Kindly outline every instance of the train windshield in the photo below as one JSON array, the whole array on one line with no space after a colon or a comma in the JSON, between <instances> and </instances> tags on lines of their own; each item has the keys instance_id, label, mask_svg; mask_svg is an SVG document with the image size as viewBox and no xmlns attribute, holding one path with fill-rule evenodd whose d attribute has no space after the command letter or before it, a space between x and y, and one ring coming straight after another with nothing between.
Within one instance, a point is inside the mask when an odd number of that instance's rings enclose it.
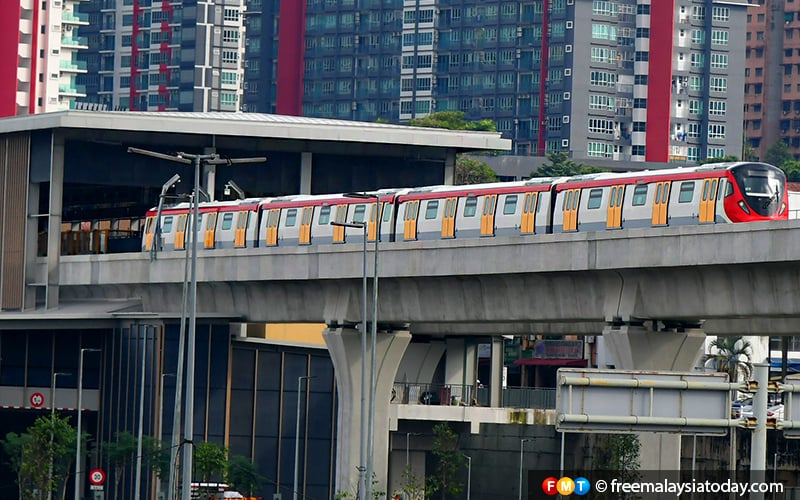
<instances>
[{"instance_id":1,"label":"train windshield","mask_svg":"<svg viewBox=\"0 0 800 500\"><path fill-rule=\"evenodd\" d=\"M749 207L758 214L764 216L774 215L779 209L782 201L786 178L782 171L778 168L762 164L750 164L733 168L732 173Z\"/></svg>"}]
</instances>

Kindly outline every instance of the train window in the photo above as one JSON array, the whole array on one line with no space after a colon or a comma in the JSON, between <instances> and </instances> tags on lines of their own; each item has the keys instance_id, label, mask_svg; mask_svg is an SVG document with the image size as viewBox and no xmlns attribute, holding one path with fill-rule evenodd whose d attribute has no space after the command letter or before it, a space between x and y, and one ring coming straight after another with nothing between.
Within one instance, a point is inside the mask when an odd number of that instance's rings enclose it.
<instances>
[{"instance_id":1,"label":"train window","mask_svg":"<svg viewBox=\"0 0 800 500\"><path fill-rule=\"evenodd\" d=\"M708 181L704 181L703 186L702 197L702 201L707 201L708 197L708 193L709 183Z\"/></svg>"},{"instance_id":2,"label":"train window","mask_svg":"<svg viewBox=\"0 0 800 500\"><path fill-rule=\"evenodd\" d=\"M207 218L206 229L209 230L214 230L216 222L216 214L212 213L213 214L208 214ZM201 220L197 221L201 223Z\"/></svg>"},{"instance_id":3,"label":"train window","mask_svg":"<svg viewBox=\"0 0 800 500\"><path fill-rule=\"evenodd\" d=\"M726 187L725 198L734 194L733 185L732 183L728 182L727 182Z\"/></svg>"},{"instance_id":4,"label":"train window","mask_svg":"<svg viewBox=\"0 0 800 500\"><path fill-rule=\"evenodd\" d=\"M163 226L161 232L164 233L170 233L172 229L173 217L169 216L164 218L163 222Z\"/></svg>"},{"instance_id":5,"label":"train window","mask_svg":"<svg viewBox=\"0 0 800 500\"><path fill-rule=\"evenodd\" d=\"M320 211L319 219L318 224L321 225L325 225L329 224L330 220L331 208L330 206L323 206Z\"/></svg>"},{"instance_id":6,"label":"train window","mask_svg":"<svg viewBox=\"0 0 800 500\"><path fill-rule=\"evenodd\" d=\"M587 208L590 209L596 209L601 206L602 196L602 189L592 189L589 193L588 205Z\"/></svg>"},{"instance_id":7,"label":"train window","mask_svg":"<svg viewBox=\"0 0 800 500\"><path fill-rule=\"evenodd\" d=\"M679 197L678 203L686 203L691 202L693 198L694 186L694 181L689 181L685 182L682 182L680 186Z\"/></svg>"},{"instance_id":8,"label":"train window","mask_svg":"<svg viewBox=\"0 0 800 500\"><path fill-rule=\"evenodd\" d=\"M436 219L438 212L438 200L429 200L426 205L425 219Z\"/></svg>"},{"instance_id":9,"label":"train window","mask_svg":"<svg viewBox=\"0 0 800 500\"><path fill-rule=\"evenodd\" d=\"M288 209L285 221L285 226L288 227L292 227L295 225L297 216L297 209Z\"/></svg>"},{"instance_id":10,"label":"train window","mask_svg":"<svg viewBox=\"0 0 800 500\"><path fill-rule=\"evenodd\" d=\"M464 208L464 217L474 217L476 213L477 205L477 197L467 197Z\"/></svg>"},{"instance_id":11,"label":"train window","mask_svg":"<svg viewBox=\"0 0 800 500\"><path fill-rule=\"evenodd\" d=\"M508 195L505 200L503 212L504 215L508 215L516 213L517 195Z\"/></svg>"},{"instance_id":12,"label":"train window","mask_svg":"<svg viewBox=\"0 0 800 500\"><path fill-rule=\"evenodd\" d=\"M571 209L574 210L578 209L577 208L579 197L579 191L577 190L575 190L574 195L574 197L572 201L572 205Z\"/></svg>"},{"instance_id":13,"label":"train window","mask_svg":"<svg viewBox=\"0 0 800 500\"><path fill-rule=\"evenodd\" d=\"M645 205L647 196L648 189L648 185L637 185L634 189L632 204L634 206L641 206Z\"/></svg>"},{"instance_id":14,"label":"train window","mask_svg":"<svg viewBox=\"0 0 800 500\"><path fill-rule=\"evenodd\" d=\"M353 222L364 222L365 220L365 216L366 206L362 204L363 205L356 205L354 211L353 218Z\"/></svg>"},{"instance_id":15,"label":"train window","mask_svg":"<svg viewBox=\"0 0 800 500\"><path fill-rule=\"evenodd\" d=\"M223 215L222 226L222 230L230 230L232 226L233 217L234 213L232 212L228 212Z\"/></svg>"},{"instance_id":16,"label":"train window","mask_svg":"<svg viewBox=\"0 0 800 500\"><path fill-rule=\"evenodd\" d=\"M392 205L388 203L384 203L382 207L383 211L383 222L389 222L391 217L392 211Z\"/></svg>"}]
</instances>

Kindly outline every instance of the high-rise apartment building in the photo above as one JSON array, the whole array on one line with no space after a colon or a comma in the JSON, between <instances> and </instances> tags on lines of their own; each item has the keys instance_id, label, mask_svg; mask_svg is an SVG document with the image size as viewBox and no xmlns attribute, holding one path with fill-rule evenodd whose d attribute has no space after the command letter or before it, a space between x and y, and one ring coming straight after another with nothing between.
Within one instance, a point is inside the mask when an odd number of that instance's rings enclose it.
<instances>
[{"instance_id":1,"label":"high-rise apartment building","mask_svg":"<svg viewBox=\"0 0 800 500\"><path fill-rule=\"evenodd\" d=\"M468 119L491 118L514 142L516 155L541 155L551 151L569 151L575 159L612 158L640 161L689 161L741 153L742 139L745 39L746 0L348 0L247 0L249 16L245 106L247 110L372 121L382 119L400 123L442 110L464 111ZM249 31L255 22L259 31Z\"/></svg>"},{"instance_id":2,"label":"high-rise apartment building","mask_svg":"<svg viewBox=\"0 0 800 500\"><path fill-rule=\"evenodd\" d=\"M238 111L241 105L244 44L244 0L91 0L87 10L92 24L86 31L91 49L86 55L89 72L84 78L90 100L115 109L202 111Z\"/></svg>"},{"instance_id":3,"label":"high-rise apartment building","mask_svg":"<svg viewBox=\"0 0 800 500\"><path fill-rule=\"evenodd\" d=\"M88 16L80 11L87 2L79 0L3 0L0 4L0 93L0 116L11 116L69 109L78 98L85 97L85 89L77 83L78 76L87 72L85 63L77 59L78 52L89 48L87 39L78 34L88 23Z\"/></svg>"},{"instance_id":4,"label":"high-rise apartment building","mask_svg":"<svg viewBox=\"0 0 800 500\"><path fill-rule=\"evenodd\" d=\"M800 3L771 0L758 0L747 10L744 123L746 144L754 158L763 159L768 149L780 141L786 142L796 159L800 157Z\"/></svg>"}]
</instances>

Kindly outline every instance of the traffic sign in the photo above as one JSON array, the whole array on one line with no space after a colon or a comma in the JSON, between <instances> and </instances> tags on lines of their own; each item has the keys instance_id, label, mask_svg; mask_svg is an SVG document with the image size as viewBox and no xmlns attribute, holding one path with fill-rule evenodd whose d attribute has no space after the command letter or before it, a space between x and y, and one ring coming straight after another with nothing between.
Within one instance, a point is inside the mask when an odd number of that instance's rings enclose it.
<instances>
[{"instance_id":1,"label":"traffic sign","mask_svg":"<svg viewBox=\"0 0 800 500\"><path fill-rule=\"evenodd\" d=\"M39 392L34 392L29 399L30 403L33 408L41 408L44 403L44 395Z\"/></svg>"},{"instance_id":2,"label":"traffic sign","mask_svg":"<svg viewBox=\"0 0 800 500\"><path fill-rule=\"evenodd\" d=\"M92 485L102 485L106 478L104 471L101 469L95 469L90 472L89 476L89 480Z\"/></svg>"}]
</instances>

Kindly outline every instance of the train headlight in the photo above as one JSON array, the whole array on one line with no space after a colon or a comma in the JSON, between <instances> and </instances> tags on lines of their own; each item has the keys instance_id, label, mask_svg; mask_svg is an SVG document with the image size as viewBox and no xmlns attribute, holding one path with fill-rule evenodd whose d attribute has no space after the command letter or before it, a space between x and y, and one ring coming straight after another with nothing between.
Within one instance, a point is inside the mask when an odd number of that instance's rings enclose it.
<instances>
[{"instance_id":1,"label":"train headlight","mask_svg":"<svg viewBox=\"0 0 800 500\"><path fill-rule=\"evenodd\" d=\"M738 203L739 207L747 214L749 215L751 213L749 208L748 208L743 200L740 200Z\"/></svg>"},{"instance_id":2,"label":"train headlight","mask_svg":"<svg viewBox=\"0 0 800 500\"><path fill-rule=\"evenodd\" d=\"M786 204L785 202L781 204L781 207L779 211L779 215L783 215L786 209Z\"/></svg>"}]
</instances>

